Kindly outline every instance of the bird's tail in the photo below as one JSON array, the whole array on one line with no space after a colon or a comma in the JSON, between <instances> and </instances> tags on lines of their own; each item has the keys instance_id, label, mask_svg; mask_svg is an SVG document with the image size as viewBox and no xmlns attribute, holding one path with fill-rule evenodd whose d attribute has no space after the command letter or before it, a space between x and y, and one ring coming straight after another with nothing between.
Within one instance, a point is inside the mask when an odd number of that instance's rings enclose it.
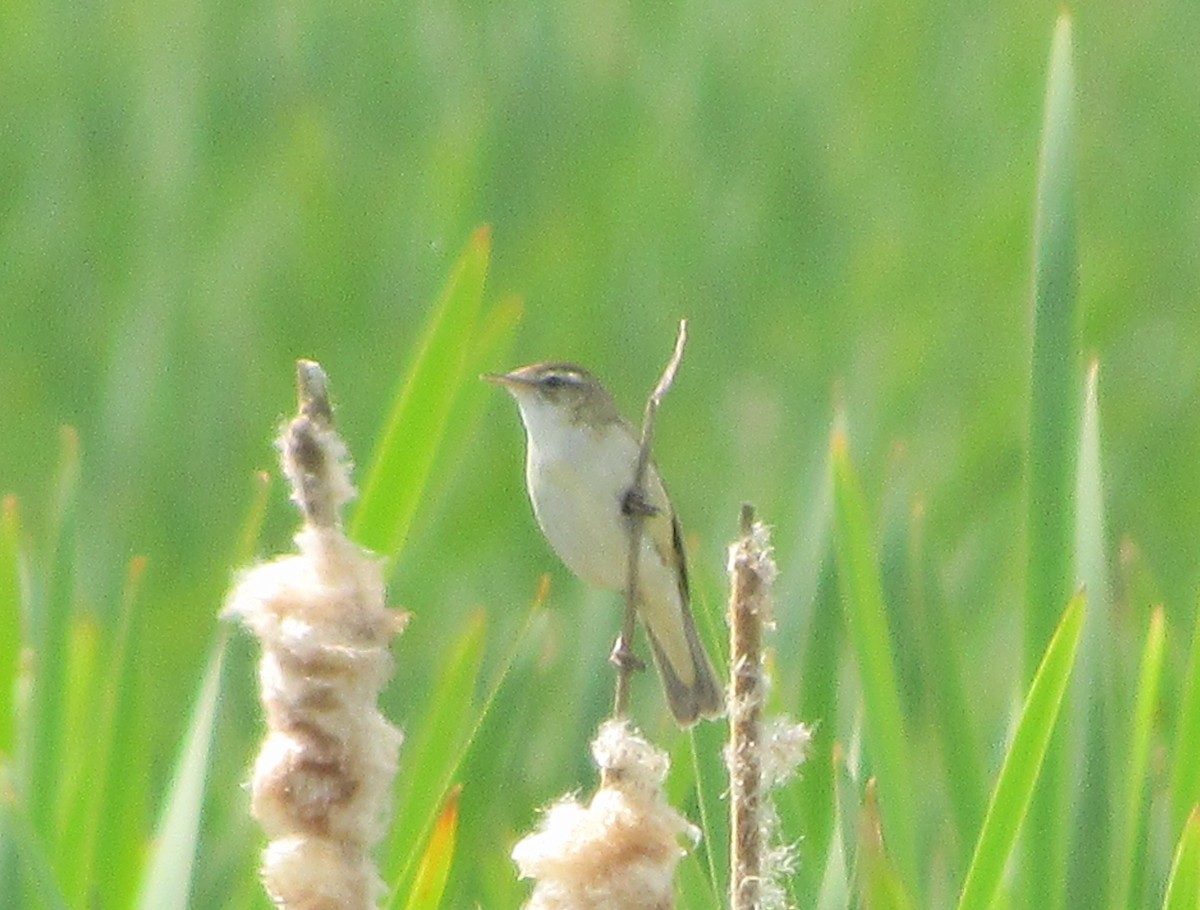
<instances>
[{"instance_id":1,"label":"bird's tail","mask_svg":"<svg viewBox=\"0 0 1200 910\"><path fill-rule=\"evenodd\" d=\"M681 727L690 727L701 717L712 718L722 716L725 710L723 689L716 675L711 662L700 640L690 611L685 607L681 614L693 670L691 684L684 683L664 651L651 628L647 625L647 633L671 712Z\"/></svg>"}]
</instances>

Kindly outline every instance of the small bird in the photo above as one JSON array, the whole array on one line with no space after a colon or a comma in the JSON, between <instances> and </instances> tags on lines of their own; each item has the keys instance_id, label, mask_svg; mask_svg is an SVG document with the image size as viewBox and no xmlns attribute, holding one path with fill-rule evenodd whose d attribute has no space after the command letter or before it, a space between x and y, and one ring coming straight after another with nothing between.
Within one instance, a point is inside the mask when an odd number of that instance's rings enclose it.
<instances>
[{"instance_id":1,"label":"small bird","mask_svg":"<svg viewBox=\"0 0 1200 910\"><path fill-rule=\"evenodd\" d=\"M620 416L611 396L591 373L574 364L555 362L530 365L502 375L488 374L483 377L506 388L518 404L527 435L526 480L535 515L550 545L571 571L586 582L605 589L624 589L627 585L630 543L628 514L632 506L645 515L639 555L637 609L648 635L671 710L680 726L689 726L702 717L720 717L724 709L722 689L698 636L689 607L689 589L680 526L654 463L647 464L641 502L631 493L640 447L634 430Z\"/></svg>"}]
</instances>

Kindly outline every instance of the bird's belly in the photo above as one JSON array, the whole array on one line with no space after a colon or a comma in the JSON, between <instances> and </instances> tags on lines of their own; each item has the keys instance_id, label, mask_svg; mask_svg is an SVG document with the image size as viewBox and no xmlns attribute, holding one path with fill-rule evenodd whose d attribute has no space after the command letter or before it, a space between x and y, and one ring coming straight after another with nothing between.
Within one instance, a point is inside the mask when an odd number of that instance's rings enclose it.
<instances>
[{"instance_id":1,"label":"bird's belly","mask_svg":"<svg viewBox=\"0 0 1200 910\"><path fill-rule=\"evenodd\" d=\"M608 477L601 472L584 476L567 464L556 462L544 466L530 485L531 497L538 522L553 549L572 572L587 582L600 588L617 589L625 586L629 540L627 523L621 511L621 501L630 479L620 484L616 476Z\"/></svg>"}]
</instances>

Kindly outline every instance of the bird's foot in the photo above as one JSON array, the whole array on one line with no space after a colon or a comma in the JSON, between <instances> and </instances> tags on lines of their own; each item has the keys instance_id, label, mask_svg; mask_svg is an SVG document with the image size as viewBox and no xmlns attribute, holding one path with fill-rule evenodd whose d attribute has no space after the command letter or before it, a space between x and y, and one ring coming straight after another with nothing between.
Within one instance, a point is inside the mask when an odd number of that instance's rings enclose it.
<instances>
[{"instance_id":1,"label":"bird's foot","mask_svg":"<svg viewBox=\"0 0 1200 910\"><path fill-rule=\"evenodd\" d=\"M630 517L637 515L645 517L650 517L659 513L660 509L651 503L642 489L637 487L631 487L623 496L621 508L623 515Z\"/></svg>"},{"instance_id":2,"label":"bird's foot","mask_svg":"<svg viewBox=\"0 0 1200 910\"><path fill-rule=\"evenodd\" d=\"M623 672L628 671L639 672L645 669L646 665L644 661L635 654L630 645L623 636L618 636L608 661Z\"/></svg>"}]
</instances>

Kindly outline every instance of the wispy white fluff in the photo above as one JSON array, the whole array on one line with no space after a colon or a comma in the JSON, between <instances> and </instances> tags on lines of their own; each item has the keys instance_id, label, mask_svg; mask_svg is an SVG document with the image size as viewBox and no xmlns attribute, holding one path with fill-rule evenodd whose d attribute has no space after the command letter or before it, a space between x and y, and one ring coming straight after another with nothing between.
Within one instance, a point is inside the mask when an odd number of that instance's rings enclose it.
<instances>
[{"instance_id":1,"label":"wispy white fluff","mask_svg":"<svg viewBox=\"0 0 1200 910\"><path fill-rule=\"evenodd\" d=\"M522 877L537 880L526 910L668 910L674 906L673 882L675 869L684 852L681 837L695 845L701 832L666 802L661 788L669 767L668 757L617 719L605 722L591 748L601 774L601 786L586 807L570 796L551 807L544 815L536 832L519 841L512 854Z\"/></svg>"}]
</instances>

